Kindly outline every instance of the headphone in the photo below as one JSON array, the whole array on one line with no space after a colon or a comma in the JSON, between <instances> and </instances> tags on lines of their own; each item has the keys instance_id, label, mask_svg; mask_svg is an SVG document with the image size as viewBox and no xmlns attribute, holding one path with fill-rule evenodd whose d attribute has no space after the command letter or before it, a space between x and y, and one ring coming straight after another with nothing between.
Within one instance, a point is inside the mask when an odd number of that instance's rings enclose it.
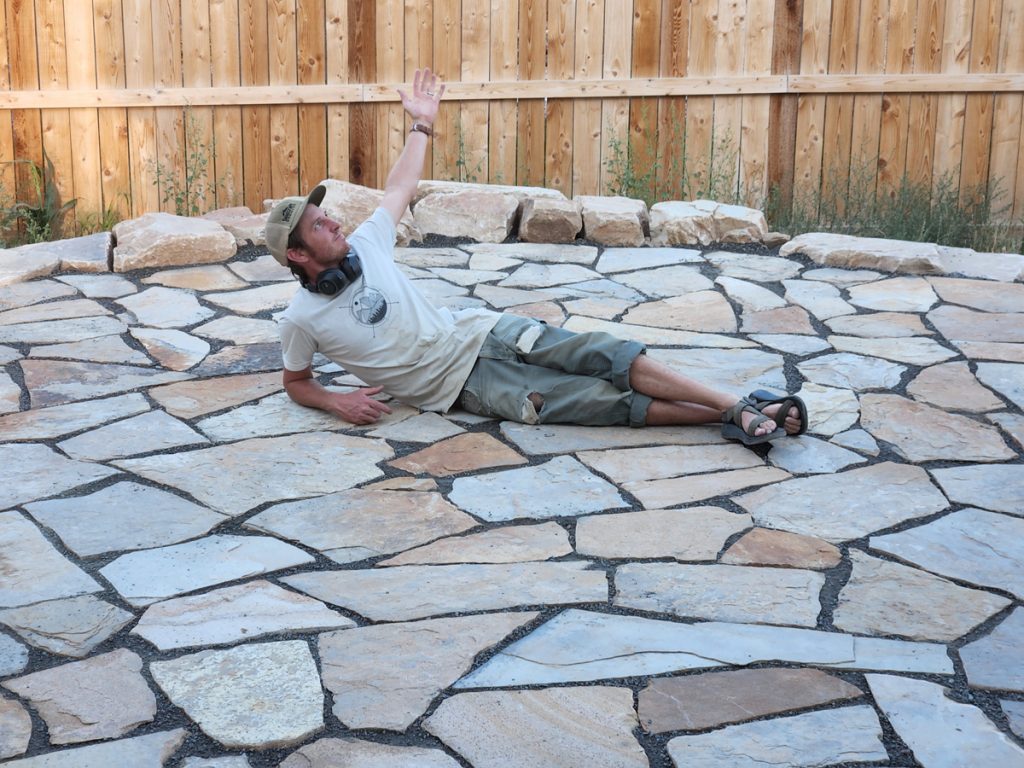
<instances>
[{"instance_id":1,"label":"headphone","mask_svg":"<svg viewBox=\"0 0 1024 768\"><path fill-rule=\"evenodd\" d=\"M337 268L331 268L320 272L312 283L306 283L305 287L312 292L332 296L342 292L355 282L362 274L361 262L358 256L353 253L347 256Z\"/></svg>"}]
</instances>

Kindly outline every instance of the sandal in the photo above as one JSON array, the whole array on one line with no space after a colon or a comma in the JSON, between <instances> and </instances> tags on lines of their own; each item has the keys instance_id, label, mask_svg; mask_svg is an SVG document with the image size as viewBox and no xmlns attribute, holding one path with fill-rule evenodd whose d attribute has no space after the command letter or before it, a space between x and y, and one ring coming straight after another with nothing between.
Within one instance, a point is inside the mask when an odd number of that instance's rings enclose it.
<instances>
[{"instance_id":1,"label":"sandal","mask_svg":"<svg viewBox=\"0 0 1024 768\"><path fill-rule=\"evenodd\" d=\"M748 446L759 444L783 437L787 434L784 429L778 427L772 432L761 435L754 434L756 430L762 423L774 420L762 413L755 402L748 397L740 399L736 404L723 412L721 433L724 438L739 441ZM742 413L752 413L756 414L746 429L743 428Z\"/></svg>"},{"instance_id":2,"label":"sandal","mask_svg":"<svg viewBox=\"0 0 1024 768\"><path fill-rule=\"evenodd\" d=\"M780 404L779 414L784 422L790 408L794 407L798 409L801 426L799 430L788 436L797 436L806 433L808 426L808 413L804 401L796 395L788 395L780 396L766 390L759 389L750 393L747 397L757 409L763 411L764 407L775 404Z\"/></svg>"}]
</instances>

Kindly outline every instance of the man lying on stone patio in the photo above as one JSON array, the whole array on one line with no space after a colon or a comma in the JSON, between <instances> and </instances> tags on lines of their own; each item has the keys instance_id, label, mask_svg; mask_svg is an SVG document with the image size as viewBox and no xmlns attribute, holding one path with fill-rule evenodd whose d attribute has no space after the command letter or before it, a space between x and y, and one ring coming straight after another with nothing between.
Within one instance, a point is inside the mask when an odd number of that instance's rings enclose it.
<instances>
[{"instance_id":1,"label":"man lying on stone patio","mask_svg":"<svg viewBox=\"0 0 1024 768\"><path fill-rule=\"evenodd\" d=\"M318 185L308 196L284 199L273 208L266 227L267 245L277 261L291 269L306 290L298 291L280 320L285 389L293 401L330 412L353 424L372 424L391 409L373 396L382 391L420 409L443 412L457 404L474 413L528 423L571 423L583 425L681 425L722 423L723 436L752 445L806 430L806 409L800 398L757 391L744 399L713 390L647 357L643 344L600 333L577 334L533 320L477 308L454 312L432 306L393 262L396 227L415 195L444 85L427 69L416 72L411 95L399 90L403 106L414 121L402 153L387 177L382 202L370 218L348 236L320 208L326 189ZM348 393L331 392L313 379L312 360L317 351L373 386Z\"/></svg>"}]
</instances>

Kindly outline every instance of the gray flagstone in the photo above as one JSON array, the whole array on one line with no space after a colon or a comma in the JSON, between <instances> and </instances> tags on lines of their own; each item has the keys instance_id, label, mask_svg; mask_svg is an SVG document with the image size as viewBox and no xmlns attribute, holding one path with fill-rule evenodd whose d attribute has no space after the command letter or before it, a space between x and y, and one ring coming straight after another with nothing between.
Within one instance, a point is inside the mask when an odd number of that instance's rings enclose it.
<instances>
[{"instance_id":1,"label":"gray flagstone","mask_svg":"<svg viewBox=\"0 0 1024 768\"><path fill-rule=\"evenodd\" d=\"M974 464L932 470L932 474L951 502L973 505L995 511L1024 516L1024 466L1017 464L982 465Z\"/></svg>"},{"instance_id":2,"label":"gray flagstone","mask_svg":"<svg viewBox=\"0 0 1024 768\"><path fill-rule=\"evenodd\" d=\"M214 310L200 305L194 294L188 291L173 288L155 287L115 300L132 314L139 324L157 328L180 328L200 322L214 315Z\"/></svg>"},{"instance_id":3,"label":"gray flagstone","mask_svg":"<svg viewBox=\"0 0 1024 768\"><path fill-rule=\"evenodd\" d=\"M761 458L741 445L728 444L691 446L674 445L599 451L587 451L578 453L579 460L617 483L624 483L641 480L650 480L722 470L741 469L765 465Z\"/></svg>"},{"instance_id":4,"label":"gray flagstone","mask_svg":"<svg viewBox=\"0 0 1024 768\"><path fill-rule=\"evenodd\" d=\"M1024 612L1017 607L997 626L988 634L962 647L959 652L969 682L973 687L1024 692Z\"/></svg>"},{"instance_id":5,"label":"gray flagstone","mask_svg":"<svg viewBox=\"0 0 1024 768\"><path fill-rule=\"evenodd\" d=\"M141 394L131 393L107 398L29 410L0 418L0 433L5 441L28 440L43 440L55 438L111 421L136 415L149 410L151 406Z\"/></svg>"},{"instance_id":6,"label":"gray flagstone","mask_svg":"<svg viewBox=\"0 0 1024 768\"><path fill-rule=\"evenodd\" d=\"M508 526L489 529L463 536L452 536L412 549L377 563L381 566L459 563L509 563L547 560L571 554L573 549L569 542L567 531L556 523L551 522L532 525Z\"/></svg>"},{"instance_id":7,"label":"gray flagstone","mask_svg":"<svg viewBox=\"0 0 1024 768\"><path fill-rule=\"evenodd\" d=\"M750 527L752 523L749 515L740 515L715 507L694 507L680 510L653 510L581 517L576 524L576 550L582 555L601 558L622 559L671 558L682 561L715 560L728 538Z\"/></svg>"},{"instance_id":8,"label":"gray flagstone","mask_svg":"<svg viewBox=\"0 0 1024 768\"><path fill-rule=\"evenodd\" d=\"M119 336L109 335L72 342L31 347L28 357L33 358L65 358L95 362L118 363L147 366L153 364L149 357L127 345Z\"/></svg>"},{"instance_id":9,"label":"gray flagstone","mask_svg":"<svg viewBox=\"0 0 1024 768\"><path fill-rule=\"evenodd\" d=\"M280 768L376 768L458 768L459 762L440 749L411 746L400 746L348 738L322 738L297 750L280 764ZM203 765L195 768L207 768Z\"/></svg>"},{"instance_id":10,"label":"gray flagstone","mask_svg":"<svg viewBox=\"0 0 1024 768\"><path fill-rule=\"evenodd\" d=\"M856 390L877 389L892 389L899 384L906 367L886 360L847 353L838 353L818 357L799 363L797 367L800 372L807 380L822 385Z\"/></svg>"},{"instance_id":11,"label":"gray flagstone","mask_svg":"<svg viewBox=\"0 0 1024 768\"><path fill-rule=\"evenodd\" d=\"M0 634L0 678L8 677L19 673L28 665L28 649L20 643L4 634Z\"/></svg>"},{"instance_id":12,"label":"gray flagstone","mask_svg":"<svg viewBox=\"0 0 1024 768\"><path fill-rule=\"evenodd\" d=\"M19 363L24 373L26 387L29 391L32 407L38 408L121 393L140 388L175 382L190 378L189 374L128 365L86 362L69 362L52 360L24 360Z\"/></svg>"},{"instance_id":13,"label":"gray flagstone","mask_svg":"<svg viewBox=\"0 0 1024 768\"><path fill-rule=\"evenodd\" d=\"M114 766L131 766L135 768L162 768L187 737L188 733L183 727L170 731L163 731L141 736L46 753L6 763L7 768L110 768Z\"/></svg>"},{"instance_id":14,"label":"gray flagstone","mask_svg":"<svg viewBox=\"0 0 1024 768\"><path fill-rule=\"evenodd\" d=\"M0 760L19 756L27 750L32 732L32 720L26 709L17 701L0 695Z\"/></svg>"},{"instance_id":15,"label":"gray flagstone","mask_svg":"<svg viewBox=\"0 0 1024 768\"><path fill-rule=\"evenodd\" d=\"M75 597L41 602L16 608L0 610L0 623L10 628L31 645L55 654L76 657L84 657L135 618L133 614L92 595ZM0 678L4 674L0 668Z\"/></svg>"},{"instance_id":16,"label":"gray flagstone","mask_svg":"<svg viewBox=\"0 0 1024 768\"><path fill-rule=\"evenodd\" d=\"M1007 363L978 363L977 368L977 377L981 382L995 391L1017 407L1024 409L1024 365Z\"/></svg>"},{"instance_id":17,"label":"gray flagstone","mask_svg":"<svg viewBox=\"0 0 1024 768\"><path fill-rule=\"evenodd\" d=\"M646 427L641 430L628 427L587 427L557 424L527 425L506 421L501 423L500 428L503 436L528 455L562 454L580 451L635 447L654 444L673 445L702 445L721 442L720 429L716 427Z\"/></svg>"},{"instance_id":18,"label":"gray flagstone","mask_svg":"<svg viewBox=\"0 0 1024 768\"><path fill-rule=\"evenodd\" d=\"M210 441L187 425L162 411L152 411L107 425L63 441L57 446L72 458L94 461L100 461L188 446L207 445Z\"/></svg>"},{"instance_id":19,"label":"gray flagstone","mask_svg":"<svg viewBox=\"0 0 1024 768\"><path fill-rule=\"evenodd\" d=\"M122 319L105 315L82 319L66 319L0 326L0 342L6 343L43 344L75 342L97 337L122 334L129 327Z\"/></svg>"},{"instance_id":20,"label":"gray flagstone","mask_svg":"<svg viewBox=\"0 0 1024 768\"><path fill-rule=\"evenodd\" d=\"M77 487L118 474L117 470L101 465L68 459L49 447L38 444L0 444L0 508L5 508L56 495Z\"/></svg>"},{"instance_id":21,"label":"gray flagstone","mask_svg":"<svg viewBox=\"0 0 1024 768\"><path fill-rule=\"evenodd\" d=\"M827 336L827 341L838 351L882 358L908 364L924 366L935 364L958 356L956 352L934 340L920 337L900 338L876 338L868 339L851 336L835 336Z\"/></svg>"}]
</instances>

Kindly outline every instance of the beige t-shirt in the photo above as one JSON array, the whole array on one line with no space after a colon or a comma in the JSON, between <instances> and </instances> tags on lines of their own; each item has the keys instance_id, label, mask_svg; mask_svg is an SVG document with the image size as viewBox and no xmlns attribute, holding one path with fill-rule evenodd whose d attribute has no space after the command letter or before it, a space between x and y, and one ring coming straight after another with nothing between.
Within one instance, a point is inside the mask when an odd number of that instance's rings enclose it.
<instances>
[{"instance_id":1,"label":"beige t-shirt","mask_svg":"<svg viewBox=\"0 0 1024 768\"><path fill-rule=\"evenodd\" d=\"M362 263L363 275L352 286L332 297L299 289L279 320L284 365L287 370L300 371L311 365L314 353L319 352L371 385L380 386L393 397L422 409L443 412L453 405L474 365L485 338L501 316L487 309L469 309L456 312L432 306L392 261L397 230L387 210L380 208L347 239Z\"/></svg>"}]
</instances>

